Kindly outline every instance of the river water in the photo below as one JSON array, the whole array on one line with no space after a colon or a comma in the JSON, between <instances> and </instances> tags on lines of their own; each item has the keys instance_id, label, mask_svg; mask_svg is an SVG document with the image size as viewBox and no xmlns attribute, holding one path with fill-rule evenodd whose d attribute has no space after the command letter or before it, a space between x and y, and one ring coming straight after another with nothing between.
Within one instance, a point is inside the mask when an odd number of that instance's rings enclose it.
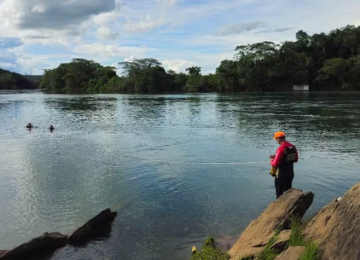
<instances>
[{"instance_id":1,"label":"river water","mask_svg":"<svg viewBox=\"0 0 360 260\"><path fill-rule=\"evenodd\" d=\"M109 240L93 242L86 248L66 248L56 253L52 259L189 259L192 245L200 247L206 237L212 236L216 238L237 237L251 221L259 215L275 197L272 179L269 175L269 163L245 163L267 161L269 155L275 152L277 145L272 138L274 131L282 130L287 133L289 141L295 144L299 150L300 160L295 167L294 187L315 192L315 201L307 214L312 214L332 199L340 196L360 179L359 165L360 143L360 93L303 93L222 95L218 94L171 95L48 95L40 93L0 95L0 210L0 249L9 249L47 231L56 231L68 234L102 210L108 207L120 213L114 222ZM38 127L29 132L24 127L29 122ZM48 129L50 123L57 127L52 134Z\"/></svg>"}]
</instances>

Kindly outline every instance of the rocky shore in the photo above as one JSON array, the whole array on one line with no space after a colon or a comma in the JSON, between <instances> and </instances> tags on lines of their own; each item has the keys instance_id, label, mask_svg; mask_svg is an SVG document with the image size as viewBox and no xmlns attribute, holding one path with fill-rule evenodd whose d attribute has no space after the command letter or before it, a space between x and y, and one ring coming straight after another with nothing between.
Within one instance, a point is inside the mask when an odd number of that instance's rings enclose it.
<instances>
[{"instance_id":1,"label":"rocky shore","mask_svg":"<svg viewBox=\"0 0 360 260\"><path fill-rule=\"evenodd\" d=\"M198 253L194 247L192 260L228 259L235 260L354 260L360 259L360 182L354 186L340 198L334 200L320 210L309 220L303 220L304 215L313 202L314 195L311 191L305 193L298 189L289 190L277 200L269 204L268 208L255 220L251 222L227 253L215 248L216 242L210 238L205 242L203 249ZM111 230L111 225L117 214L109 209L106 209L79 228L69 236L58 233L47 233L13 249L0 251L0 260L47 259L58 249L68 245L76 247L85 245L92 240L109 237Z\"/></svg>"},{"instance_id":2,"label":"rocky shore","mask_svg":"<svg viewBox=\"0 0 360 260\"><path fill-rule=\"evenodd\" d=\"M106 209L90 220L71 234L70 236L59 233L46 233L39 237L35 238L30 241L19 246L11 250L0 250L0 260L14 260L43 259L48 259L56 250L68 245L76 247L77 246L84 246L89 242L96 239L109 237L111 230L111 225L117 214L117 212L113 212L109 209Z\"/></svg>"},{"instance_id":3,"label":"rocky shore","mask_svg":"<svg viewBox=\"0 0 360 260\"><path fill-rule=\"evenodd\" d=\"M229 251L225 253L215 248L215 243L209 243L208 239L201 252L194 252L192 260L203 259L201 260L212 259L251 260L359 260L360 258L360 182L354 186L340 198L333 200L310 219L306 221L302 219L308 208L311 206L314 196L312 192L303 193L301 190L295 189L290 190L277 200L271 203L265 211L256 220L252 221Z\"/></svg>"}]
</instances>

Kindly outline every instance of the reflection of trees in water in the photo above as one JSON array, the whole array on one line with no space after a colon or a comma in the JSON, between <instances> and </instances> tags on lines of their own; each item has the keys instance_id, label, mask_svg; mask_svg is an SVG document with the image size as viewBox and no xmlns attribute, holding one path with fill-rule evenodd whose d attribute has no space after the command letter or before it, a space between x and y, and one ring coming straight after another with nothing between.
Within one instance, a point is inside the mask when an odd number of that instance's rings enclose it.
<instances>
[{"instance_id":1,"label":"reflection of trees in water","mask_svg":"<svg viewBox=\"0 0 360 260\"><path fill-rule=\"evenodd\" d=\"M162 123L165 117L166 109L166 104L167 100L165 97L146 95L141 96L137 95L135 96L126 96L122 101L122 113L123 119L128 121L130 123L143 124L147 125L152 124L157 124ZM132 121L136 119L136 122Z\"/></svg>"},{"instance_id":2,"label":"reflection of trees in water","mask_svg":"<svg viewBox=\"0 0 360 260\"><path fill-rule=\"evenodd\" d=\"M51 108L58 110L64 113L64 114L73 116L77 119L84 120L88 120L105 121L111 119L115 119L116 115L117 103L117 98L107 97L81 97L79 98L49 98L45 100L45 104Z\"/></svg>"},{"instance_id":3,"label":"reflection of trees in water","mask_svg":"<svg viewBox=\"0 0 360 260\"><path fill-rule=\"evenodd\" d=\"M293 94L242 94L231 96L225 96L219 95L216 104L217 117L220 125L227 126L236 127L240 135L249 138L256 136L259 138L271 135L273 131L278 130L288 131L291 135L298 138L310 135L314 135L316 139L324 139L323 133L328 133L333 136L339 133L338 138L342 135L358 131L360 114L357 113L359 106L355 97L346 99L338 98L334 94L325 96L317 94L305 94L295 93Z\"/></svg>"}]
</instances>

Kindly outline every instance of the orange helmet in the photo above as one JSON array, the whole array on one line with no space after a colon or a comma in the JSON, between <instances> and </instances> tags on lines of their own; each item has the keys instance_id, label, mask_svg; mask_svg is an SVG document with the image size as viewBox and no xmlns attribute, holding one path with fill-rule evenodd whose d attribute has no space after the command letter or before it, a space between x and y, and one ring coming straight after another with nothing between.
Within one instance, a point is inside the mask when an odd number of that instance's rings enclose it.
<instances>
[{"instance_id":1,"label":"orange helmet","mask_svg":"<svg viewBox=\"0 0 360 260\"><path fill-rule=\"evenodd\" d=\"M273 139L275 139L285 137L285 133L280 131L278 133L277 131L274 135Z\"/></svg>"}]
</instances>

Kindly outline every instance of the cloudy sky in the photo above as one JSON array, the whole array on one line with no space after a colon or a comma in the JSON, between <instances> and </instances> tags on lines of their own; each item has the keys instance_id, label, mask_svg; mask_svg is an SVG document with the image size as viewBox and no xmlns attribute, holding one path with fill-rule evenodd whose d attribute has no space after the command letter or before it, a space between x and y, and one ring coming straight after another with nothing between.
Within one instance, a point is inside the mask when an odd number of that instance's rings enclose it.
<instances>
[{"instance_id":1,"label":"cloudy sky","mask_svg":"<svg viewBox=\"0 0 360 260\"><path fill-rule=\"evenodd\" d=\"M296 32L302 28L310 34L327 31L350 24L360 25L360 0L186 0L40 0L0 0L0 68L27 74L42 74L43 69L53 68L64 62L68 62L73 58L84 58L94 60L102 64L115 66L118 62L135 58L153 57L159 59L167 69L172 69L179 72L192 65L202 66L204 73L213 72L221 60L233 58L235 46L267 40L278 42L293 40Z\"/></svg>"}]
</instances>

